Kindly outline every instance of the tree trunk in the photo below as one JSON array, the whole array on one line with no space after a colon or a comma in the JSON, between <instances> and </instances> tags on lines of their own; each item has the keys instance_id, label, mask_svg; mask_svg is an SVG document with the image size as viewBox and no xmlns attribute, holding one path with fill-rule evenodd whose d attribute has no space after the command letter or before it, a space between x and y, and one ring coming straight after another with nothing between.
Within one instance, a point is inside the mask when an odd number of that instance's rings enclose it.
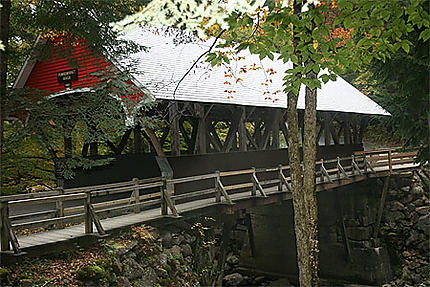
<instances>
[{"instance_id":1,"label":"tree trunk","mask_svg":"<svg viewBox=\"0 0 430 287\"><path fill-rule=\"evenodd\" d=\"M308 240L308 215L307 208L303 190L300 153L299 144L299 128L297 106L298 97L292 93L288 93L287 121L288 129L288 145L289 161L293 194L294 223L297 249L297 260L299 271L299 276L300 286L311 286L312 278L312 273L310 269L310 256Z\"/></svg>"},{"instance_id":2,"label":"tree trunk","mask_svg":"<svg viewBox=\"0 0 430 287\"><path fill-rule=\"evenodd\" d=\"M303 181L303 191L307 213L308 224L307 228L309 244L310 259L309 266L312 280L311 285L305 285L308 286L318 286L318 249L317 226L317 218L318 214L317 210L315 177L316 169L315 165L316 159L316 139L317 117L316 113L317 93L317 89L310 89L306 86L305 95L304 130L303 155L304 178ZM315 79L317 75L313 72L307 73L307 78L311 79Z\"/></svg>"},{"instance_id":3,"label":"tree trunk","mask_svg":"<svg viewBox=\"0 0 430 287\"><path fill-rule=\"evenodd\" d=\"M9 20L10 16L11 0L1 0L0 17L0 39L5 47L4 51L0 51L0 162L2 162L3 151L4 135L4 121L6 117L5 104L6 102L7 84L8 54L8 50L9 28L10 22ZM0 169L0 185L2 181L2 174Z\"/></svg>"}]
</instances>

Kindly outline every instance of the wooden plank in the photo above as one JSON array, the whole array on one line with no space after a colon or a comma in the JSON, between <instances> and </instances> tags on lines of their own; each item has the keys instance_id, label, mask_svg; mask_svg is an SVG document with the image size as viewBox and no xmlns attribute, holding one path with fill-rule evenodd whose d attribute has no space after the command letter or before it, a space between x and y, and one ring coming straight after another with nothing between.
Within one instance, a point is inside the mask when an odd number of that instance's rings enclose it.
<instances>
[{"instance_id":1,"label":"wooden plank","mask_svg":"<svg viewBox=\"0 0 430 287\"><path fill-rule=\"evenodd\" d=\"M15 229L29 229L31 228L42 227L54 224L63 223L61 224L70 223L75 220L82 219L85 217L83 213L82 214L78 214L65 216L58 218L45 219L37 220L31 222L19 223L12 224L12 228Z\"/></svg>"},{"instance_id":2,"label":"wooden plank","mask_svg":"<svg viewBox=\"0 0 430 287\"><path fill-rule=\"evenodd\" d=\"M220 176L223 177L229 176L233 176L245 174L251 174L255 171L252 169L246 169L242 170L230 171L220 172Z\"/></svg>"},{"instance_id":3,"label":"wooden plank","mask_svg":"<svg viewBox=\"0 0 430 287\"><path fill-rule=\"evenodd\" d=\"M115 212L126 211L134 209L137 205L139 208L146 207L156 205L161 203L161 199L153 199L155 200L150 200L144 201L137 203L123 206L104 208L106 209L95 210L96 214L99 215L106 212L110 213L111 212Z\"/></svg>"},{"instance_id":4,"label":"wooden plank","mask_svg":"<svg viewBox=\"0 0 430 287\"><path fill-rule=\"evenodd\" d=\"M255 173L253 173L252 176L253 182L254 182L256 187L259 191L263 197L267 197L267 196L257 177Z\"/></svg>"},{"instance_id":5,"label":"wooden plank","mask_svg":"<svg viewBox=\"0 0 430 287\"><path fill-rule=\"evenodd\" d=\"M9 217L11 221L22 220L27 219L33 217L44 216L49 215L53 216L56 214L56 210L49 210L45 211L35 212L30 213L20 214L12 216L9 216Z\"/></svg>"},{"instance_id":6,"label":"wooden plank","mask_svg":"<svg viewBox=\"0 0 430 287\"><path fill-rule=\"evenodd\" d=\"M196 197L205 195L209 195L215 193L215 189L214 188L210 188L210 189L201 190L197 191L184 193L185 194L175 195L171 196L172 199L176 201L179 200L183 200Z\"/></svg>"},{"instance_id":7,"label":"wooden plank","mask_svg":"<svg viewBox=\"0 0 430 287\"><path fill-rule=\"evenodd\" d=\"M232 205L233 203L229 195L225 189L220 179L218 177L217 181L219 188L219 190L224 197L228 203L228 204Z\"/></svg>"},{"instance_id":8,"label":"wooden plank","mask_svg":"<svg viewBox=\"0 0 430 287\"><path fill-rule=\"evenodd\" d=\"M232 190L245 188L249 188L253 186L253 183L242 183L240 184L228 185L223 188L227 191Z\"/></svg>"},{"instance_id":9,"label":"wooden plank","mask_svg":"<svg viewBox=\"0 0 430 287\"><path fill-rule=\"evenodd\" d=\"M79 199L82 199L86 197L86 193L79 193L77 194L63 195L53 196L38 198L19 200L11 201L9 202L9 206L17 206L31 204L47 203L50 202L63 201Z\"/></svg>"},{"instance_id":10,"label":"wooden plank","mask_svg":"<svg viewBox=\"0 0 430 287\"><path fill-rule=\"evenodd\" d=\"M217 176L214 174L206 174L204 175L199 175L187 177L174 179L168 179L167 182L168 183L176 184L185 183L189 182L202 180L215 178Z\"/></svg>"}]
</instances>

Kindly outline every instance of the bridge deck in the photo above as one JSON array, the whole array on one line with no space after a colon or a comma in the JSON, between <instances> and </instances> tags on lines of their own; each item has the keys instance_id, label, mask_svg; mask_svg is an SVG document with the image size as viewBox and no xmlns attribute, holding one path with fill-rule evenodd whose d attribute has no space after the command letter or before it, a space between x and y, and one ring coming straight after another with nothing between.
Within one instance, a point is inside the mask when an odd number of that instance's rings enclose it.
<instances>
[{"instance_id":1,"label":"bridge deck","mask_svg":"<svg viewBox=\"0 0 430 287\"><path fill-rule=\"evenodd\" d=\"M175 220L179 216L185 215L190 212L204 214L214 208L219 212L228 212L253 206L269 204L292 198L291 188L288 175L284 173L290 167L286 166L257 170L253 169L223 172L177 179L166 179L149 182L145 181L122 184L113 184L109 190L105 185L101 190L94 187L84 192L80 189L65 194L50 196L45 195L20 198L14 197L1 201L2 207L2 228L0 233L2 242L2 253L7 252L10 243L16 253L28 251L78 239L96 235L93 231L94 225L101 236L122 228L137 224L147 223L159 220ZM350 158L318 162L320 170L317 174L317 192L365 180L367 178L385 176L393 172L407 170L418 166L409 160L404 160L405 155L394 157L400 159L393 163L389 157L386 164L380 164L384 159L380 154L374 157L373 168L366 159L354 161L354 156ZM6 211L11 207L18 209L33 204L49 204L72 200L83 200L88 200L83 206L73 206L63 209L62 215L51 218L40 218L40 211L26 214L20 214L10 217ZM215 181L215 188L197 191L193 195L187 194L177 195L173 192L175 184L180 184L194 182L203 180ZM14 231L24 228L32 228L44 225L51 227L69 223L75 224L64 228L53 229L16 237ZM125 191L132 191L131 197L104 201L90 204L91 197L114 194ZM245 174L251 176L251 182L247 181L242 183L224 186L221 179L225 177L240 176ZM256 174L272 173L272 179L260 181ZM143 194L138 191L154 188L161 188L161 191ZM129 212L134 210L134 213L117 215L111 214L112 210ZM351 166L341 166L342 160L352 160ZM102 219L97 218L107 211L109 217ZM79 220L73 222L65 221L72 218ZM278 174L277 179L273 179L273 173ZM65 216L65 210L73 211ZM16 222L11 224L11 219ZM8 240L6 245L5 236Z\"/></svg>"}]
</instances>

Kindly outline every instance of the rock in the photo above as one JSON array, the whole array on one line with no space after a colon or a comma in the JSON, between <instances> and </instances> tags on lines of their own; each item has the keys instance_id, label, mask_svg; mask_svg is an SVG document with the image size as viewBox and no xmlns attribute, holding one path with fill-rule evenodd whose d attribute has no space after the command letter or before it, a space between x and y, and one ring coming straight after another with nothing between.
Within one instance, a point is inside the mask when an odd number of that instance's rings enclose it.
<instances>
[{"instance_id":1,"label":"rock","mask_svg":"<svg viewBox=\"0 0 430 287\"><path fill-rule=\"evenodd\" d=\"M231 255L227 257L226 261L228 264L235 265L239 263L239 259L238 256L234 255Z\"/></svg>"},{"instance_id":2,"label":"rock","mask_svg":"<svg viewBox=\"0 0 430 287\"><path fill-rule=\"evenodd\" d=\"M176 245L172 246L172 248L166 250L166 253L171 256L175 258L181 258L183 257L182 252L180 247Z\"/></svg>"},{"instance_id":3,"label":"rock","mask_svg":"<svg viewBox=\"0 0 430 287\"><path fill-rule=\"evenodd\" d=\"M173 239L171 233L167 231L166 231L162 233L160 237L161 237L162 245L165 248L169 248L171 247L173 243Z\"/></svg>"},{"instance_id":4,"label":"rock","mask_svg":"<svg viewBox=\"0 0 430 287\"><path fill-rule=\"evenodd\" d=\"M188 244L192 244L194 241L195 243L196 237L187 233L185 233L184 236L185 243L186 241Z\"/></svg>"},{"instance_id":5,"label":"rock","mask_svg":"<svg viewBox=\"0 0 430 287\"><path fill-rule=\"evenodd\" d=\"M283 279L279 279L272 282L267 286L272 287L285 287L294 286L292 285L291 285L289 281L285 278L281 278Z\"/></svg>"},{"instance_id":6,"label":"rock","mask_svg":"<svg viewBox=\"0 0 430 287\"><path fill-rule=\"evenodd\" d=\"M168 259L168 255L165 253L161 253L158 258L159 258L159 263L160 265L164 265L167 264Z\"/></svg>"},{"instance_id":7,"label":"rock","mask_svg":"<svg viewBox=\"0 0 430 287\"><path fill-rule=\"evenodd\" d=\"M144 273L144 269L132 258L127 258L125 262L124 263L123 273L129 280L133 280L141 277Z\"/></svg>"},{"instance_id":8,"label":"rock","mask_svg":"<svg viewBox=\"0 0 430 287\"><path fill-rule=\"evenodd\" d=\"M387 212L385 215L386 220L389 222L395 222L401 219L404 219L405 217L405 216L402 212L398 211L393 211L395 212Z\"/></svg>"},{"instance_id":9,"label":"rock","mask_svg":"<svg viewBox=\"0 0 430 287\"><path fill-rule=\"evenodd\" d=\"M137 286L142 287L153 287L157 281L158 279L158 277L156 273L153 268L149 267L147 267L144 271L143 278L137 281Z\"/></svg>"},{"instance_id":10,"label":"rock","mask_svg":"<svg viewBox=\"0 0 430 287\"><path fill-rule=\"evenodd\" d=\"M194 253L193 252L190 245L188 244L183 244L182 246L181 244L182 252L185 257L190 256Z\"/></svg>"},{"instance_id":11,"label":"rock","mask_svg":"<svg viewBox=\"0 0 430 287\"><path fill-rule=\"evenodd\" d=\"M181 245L182 243L183 241L184 243L184 237L183 235L180 235L176 236L173 240L173 244L176 245Z\"/></svg>"},{"instance_id":12,"label":"rock","mask_svg":"<svg viewBox=\"0 0 430 287\"><path fill-rule=\"evenodd\" d=\"M401 188L401 191L405 193L408 193L410 189L410 187L409 186L405 186Z\"/></svg>"},{"instance_id":13,"label":"rock","mask_svg":"<svg viewBox=\"0 0 430 287\"><path fill-rule=\"evenodd\" d=\"M266 278L263 276L259 276L253 279L255 280L252 281L252 285L259 285L265 281L266 281Z\"/></svg>"},{"instance_id":14,"label":"rock","mask_svg":"<svg viewBox=\"0 0 430 287\"><path fill-rule=\"evenodd\" d=\"M400 201L404 204L407 204L411 202L415 199L415 196L413 194L409 193L408 193L402 197Z\"/></svg>"},{"instance_id":15,"label":"rock","mask_svg":"<svg viewBox=\"0 0 430 287\"><path fill-rule=\"evenodd\" d=\"M10 271L8 269L1 267L0 268L0 282L9 282L10 276Z\"/></svg>"},{"instance_id":16,"label":"rock","mask_svg":"<svg viewBox=\"0 0 430 287\"><path fill-rule=\"evenodd\" d=\"M430 208L430 206L422 206L415 209L415 210L418 214L423 215L429 214Z\"/></svg>"},{"instance_id":17,"label":"rock","mask_svg":"<svg viewBox=\"0 0 430 287\"><path fill-rule=\"evenodd\" d=\"M241 284L244 280L243 276L241 274L237 273L233 273L228 275L227 274L224 278L224 282L225 281L227 286L237 286L241 285Z\"/></svg>"},{"instance_id":18,"label":"rock","mask_svg":"<svg viewBox=\"0 0 430 287\"><path fill-rule=\"evenodd\" d=\"M418 196L416 195L421 195L425 193L423 187L421 185L417 184L415 184L412 188L410 192L413 195Z\"/></svg>"},{"instance_id":19,"label":"rock","mask_svg":"<svg viewBox=\"0 0 430 287\"><path fill-rule=\"evenodd\" d=\"M397 201L392 201L390 204L390 205L389 209L393 211L402 211L406 208L405 207L401 202Z\"/></svg>"},{"instance_id":20,"label":"rock","mask_svg":"<svg viewBox=\"0 0 430 287\"><path fill-rule=\"evenodd\" d=\"M425 215L420 217L419 218L416 225L417 229L421 230L422 231L428 236L430 236L430 214Z\"/></svg>"},{"instance_id":21,"label":"rock","mask_svg":"<svg viewBox=\"0 0 430 287\"><path fill-rule=\"evenodd\" d=\"M168 271L163 268L158 268L157 267L156 272L159 277L165 278L169 277Z\"/></svg>"},{"instance_id":22,"label":"rock","mask_svg":"<svg viewBox=\"0 0 430 287\"><path fill-rule=\"evenodd\" d=\"M416 230L412 230L411 229L410 234L406 241L406 246L409 246L415 242L419 240L419 234Z\"/></svg>"},{"instance_id":23,"label":"rock","mask_svg":"<svg viewBox=\"0 0 430 287\"><path fill-rule=\"evenodd\" d=\"M413 205L417 207L420 207L424 205L425 203L424 199L420 198L412 202Z\"/></svg>"},{"instance_id":24,"label":"rock","mask_svg":"<svg viewBox=\"0 0 430 287\"><path fill-rule=\"evenodd\" d=\"M131 285L129 281L126 277L122 276L119 276L117 279L117 286L120 287L130 287Z\"/></svg>"}]
</instances>

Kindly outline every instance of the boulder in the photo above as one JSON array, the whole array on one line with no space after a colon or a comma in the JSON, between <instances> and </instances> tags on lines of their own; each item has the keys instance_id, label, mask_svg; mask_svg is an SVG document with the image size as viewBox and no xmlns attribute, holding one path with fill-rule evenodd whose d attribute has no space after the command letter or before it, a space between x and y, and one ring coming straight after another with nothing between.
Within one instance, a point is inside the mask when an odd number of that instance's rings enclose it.
<instances>
[{"instance_id":1,"label":"boulder","mask_svg":"<svg viewBox=\"0 0 430 287\"><path fill-rule=\"evenodd\" d=\"M430 236L430 214L425 214L427 215L421 216L419 219L418 217L417 228L422 231L428 236Z\"/></svg>"},{"instance_id":2,"label":"boulder","mask_svg":"<svg viewBox=\"0 0 430 287\"><path fill-rule=\"evenodd\" d=\"M117 279L117 286L120 287L130 287L131 285L129 281L126 277L122 276L119 276Z\"/></svg>"},{"instance_id":3,"label":"boulder","mask_svg":"<svg viewBox=\"0 0 430 287\"><path fill-rule=\"evenodd\" d=\"M393 211L402 211L406 208L405 207L401 202L397 201L392 201L390 204L389 209Z\"/></svg>"},{"instance_id":4,"label":"boulder","mask_svg":"<svg viewBox=\"0 0 430 287\"><path fill-rule=\"evenodd\" d=\"M170 248L172 246L173 242L173 240L171 232L167 231L165 231L161 234L160 238L161 237L162 246L165 248Z\"/></svg>"},{"instance_id":5,"label":"boulder","mask_svg":"<svg viewBox=\"0 0 430 287\"><path fill-rule=\"evenodd\" d=\"M229 255L226 260L227 263L231 265L235 265L239 263L239 259L238 256L234 255Z\"/></svg>"},{"instance_id":6,"label":"boulder","mask_svg":"<svg viewBox=\"0 0 430 287\"><path fill-rule=\"evenodd\" d=\"M158 277L156 273L153 268L149 267L147 267L144 271L143 275L141 279L137 281L137 286L140 287L153 287L157 281L158 279Z\"/></svg>"},{"instance_id":7,"label":"boulder","mask_svg":"<svg viewBox=\"0 0 430 287\"><path fill-rule=\"evenodd\" d=\"M168 248L165 252L167 252L165 253L175 258L181 258L183 257L181 248L177 245L172 246L169 250Z\"/></svg>"},{"instance_id":8,"label":"boulder","mask_svg":"<svg viewBox=\"0 0 430 287\"><path fill-rule=\"evenodd\" d=\"M224 280L227 286L238 286L242 284L244 280L244 277L239 273L231 273L233 274L226 275L224 278Z\"/></svg>"},{"instance_id":9,"label":"boulder","mask_svg":"<svg viewBox=\"0 0 430 287\"><path fill-rule=\"evenodd\" d=\"M185 257L190 256L194 253L193 252L190 245L188 244L184 244L182 245L181 246L182 252Z\"/></svg>"},{"instance_id":10,"label":"boulder","mask_svg":"<svg viewBox=\"0 0 430 287\"><path fill-rule=\"evenodd\" d=\"M130 280L134 280L141 277L144 273L144 269L142 268L140 264L139 264L132 258L127 258L124 263L123 266L123 274Z\"/></svg>"},{"instance_id":11,"label":"boulder","mask_svg":"<svg viewBox=\"0 0 430 287\"><path fill-rule=\"evenodd\" d=\"M184 240L187 242L185 243L192 244L194 241L195 243L196 237L187 233L184 234Z\"/></svg>"},{"instance_id":12,"label":"boulder","mask_svg":"<svg viewBox=\"0 0 430 287\"><path fill-rule=\"evenodd\" d=\"M420 206L422 207L417 207L415 210L418 214L423 215L429 214L430 208L430 206Z\"/></svg>"}]
</instances>

